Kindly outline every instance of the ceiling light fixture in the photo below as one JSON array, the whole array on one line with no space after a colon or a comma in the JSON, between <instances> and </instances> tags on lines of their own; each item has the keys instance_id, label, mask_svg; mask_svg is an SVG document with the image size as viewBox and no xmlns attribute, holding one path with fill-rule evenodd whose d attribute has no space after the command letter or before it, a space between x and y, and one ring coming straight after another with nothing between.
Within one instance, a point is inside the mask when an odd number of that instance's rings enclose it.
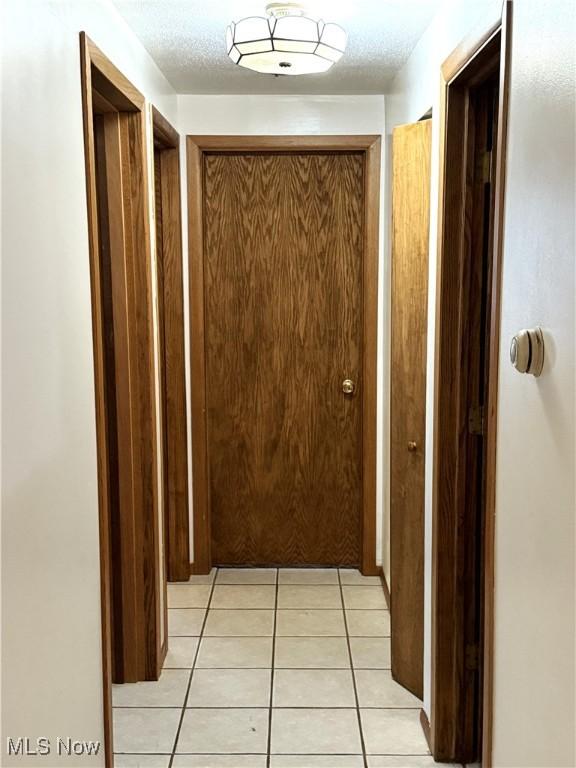
<instances>
[{"instance_id":1,"label":"ceiling light fixture","mask_svg":"<svg viewBox=\"0 0 576 768\"><path fill-rule=\"evenodd\" d=\"M347 36L345 30L337 24L324 22L307 14L305 6L297 2L271 2L265 7L269 18L258 16L247 17L229 25L226 32L227 53L235 64L261 73L277 75L295 75L319 73L326 71L341 58L346 46Z\"/></svg>"}]
</instances>

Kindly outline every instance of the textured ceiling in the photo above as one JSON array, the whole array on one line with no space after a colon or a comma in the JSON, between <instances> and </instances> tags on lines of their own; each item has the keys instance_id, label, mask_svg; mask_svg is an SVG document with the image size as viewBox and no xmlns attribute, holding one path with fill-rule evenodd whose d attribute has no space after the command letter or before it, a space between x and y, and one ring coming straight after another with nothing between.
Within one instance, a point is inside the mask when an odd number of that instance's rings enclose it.
<instances>
[{"instance_id":1,"label":"textured ceiling","mask_svg":"<svg viewBox=\"0 0 576 768\"><path fill-rule=\"evenodd\" d=\"M327 74L278 77L259 74L234 65L226 55L224 38L227 24L232 20L251 15L265 15L266 0L114 0L115 5L178 93L273 94L358 94L385 93L394 74L404 63L441 3L437 0L321 0L307 4L309 8L327 21L339 22L348 31L348 48L342 59Z\"/></svg>"}]
</instances>

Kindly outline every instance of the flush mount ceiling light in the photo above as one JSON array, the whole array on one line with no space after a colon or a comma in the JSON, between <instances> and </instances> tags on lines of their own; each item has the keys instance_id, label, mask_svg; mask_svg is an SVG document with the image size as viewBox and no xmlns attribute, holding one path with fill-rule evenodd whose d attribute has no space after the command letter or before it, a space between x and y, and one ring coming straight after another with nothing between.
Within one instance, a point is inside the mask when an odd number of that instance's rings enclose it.
<instances>
[{"instance_id":1,"label":"flush mount ceiling light","mask_svg":"<svg viewBox=\"0 0 576 768\"><path fill-rule=\"evenodd\" d=\"M307 14L304 6L296 2L270 2L266 7L267 17L253 16L231 23L226 32L227 53L234 63L261 73L277 75L298 75L324 72L340 59L345 49L347 37L343 28L333 23L326 23Z\"/></svg>"}]
</instances>

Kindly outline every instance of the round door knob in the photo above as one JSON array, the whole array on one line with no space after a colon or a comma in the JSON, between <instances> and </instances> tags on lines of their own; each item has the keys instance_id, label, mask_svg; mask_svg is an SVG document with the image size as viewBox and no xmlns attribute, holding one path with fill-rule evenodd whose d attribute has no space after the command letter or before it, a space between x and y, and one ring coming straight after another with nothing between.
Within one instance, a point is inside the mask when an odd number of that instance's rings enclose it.
<instances>
[{"instance_id":1,"label":"round door knob","mask_svg":"<svg viewBox=\"0 0 576 768\"><path fill-rule=\"evenodd\" d=\"M417 449L417 443L414 441L409 441L408 444L408 451L411 452L415 452Z\"/></svg>"},{"instance_id":2,"label":"round door knob","mask_svg":"<svg viewBox=\"0 0 576 768\"><path fill-rule=\"evenodd\" d=\"M355 383L350 379L345 379L342 383L342 392L347 395L352 395L355 391Z\"/></svg>"}]
</instances>

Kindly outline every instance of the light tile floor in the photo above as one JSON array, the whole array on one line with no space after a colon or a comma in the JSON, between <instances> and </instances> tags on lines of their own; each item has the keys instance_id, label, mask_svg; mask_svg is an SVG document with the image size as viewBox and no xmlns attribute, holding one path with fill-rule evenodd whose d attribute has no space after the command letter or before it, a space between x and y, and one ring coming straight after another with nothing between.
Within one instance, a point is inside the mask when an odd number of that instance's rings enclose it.
<instances>
[{"instance_id":1,"label":"light tile floor","mask_svg":"<svg viewBox=\"0 0 576 768\"><path fill-rule=\"evenodd\" d=\"M390 669L390 620L379 577L363 577L358 571L341 569L216 569L208 576L192 576L189 582L168 585L169 650L160 681L113 686L115 768L423 768L434 765L419 723L420 701L392 680Z\"/></svg>"}]
</instances>

